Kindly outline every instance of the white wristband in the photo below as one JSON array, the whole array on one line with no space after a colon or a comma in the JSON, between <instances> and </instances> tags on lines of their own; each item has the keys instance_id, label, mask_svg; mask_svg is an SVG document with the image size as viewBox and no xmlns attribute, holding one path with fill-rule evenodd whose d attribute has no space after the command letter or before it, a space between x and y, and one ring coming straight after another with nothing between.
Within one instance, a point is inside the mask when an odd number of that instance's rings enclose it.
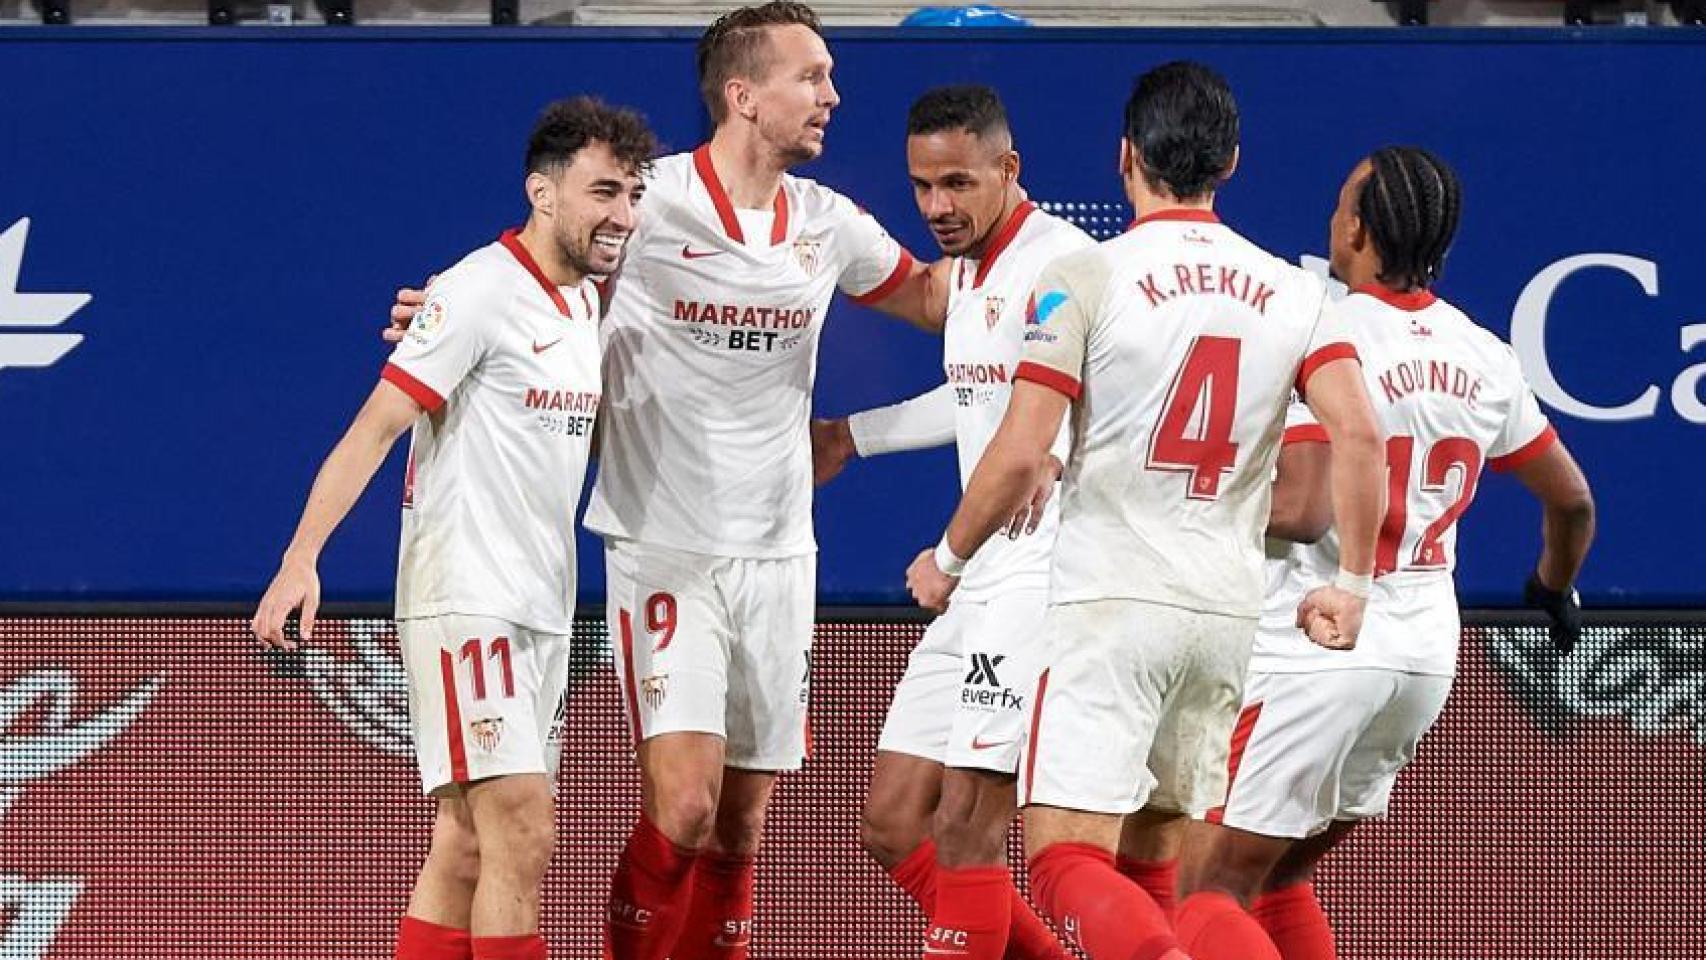
<instances>
[{"instance_id":1,"label":"white wristband","mask_svg":"<svg viewBox=\"0 0 1706 960\"><path fill-rule=\"evenodd\" d=\"M1334 587L1366 600L1370 596L1374 579L1372 574L1355 575L1340 568L1333 582Z\"/></svg>"},{"instance_id":2,"label":"white wristband","mask_svg":"<svg viewBox=\"0 0 1706 960\"><path fill-rule=\"evenodd\" d=\"M935 549L934 556L936 564L943 573L952 577L961 577L968 561L955 554L949 545L945 534Z\"/></svg>"}]
</instances>

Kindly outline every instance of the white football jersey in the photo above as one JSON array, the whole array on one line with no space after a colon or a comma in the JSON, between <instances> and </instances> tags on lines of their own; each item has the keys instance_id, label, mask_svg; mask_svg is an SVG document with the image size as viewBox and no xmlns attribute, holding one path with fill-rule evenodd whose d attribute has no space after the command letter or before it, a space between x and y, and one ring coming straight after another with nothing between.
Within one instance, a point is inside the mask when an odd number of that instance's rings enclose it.
<instances>
[{"instance_id":1,"label":"white football jersey","mask_svg":"<svg viewBox=\"0 0 1706 960\"><path fill-rule=\"evenodd\" d=\"M1024 342L1026 299L1044 267L1059 256L1094 246L1091 237L1070 222L1039 210L1027 201L1016 209L994 238L981 261L961 257L952 267L947 320L944 332L944 368L955 406L955 433L962 486L967 483L1004 417ZM976 602L993 593L1029 587L1047 588L1051 555L1059 521L1059 496L1050 498L1036 532L1010 540L1001 532L987 541L969 561L955 596ZM1059 449L1063 463L1068 451Z\"/></svg>"},{"instance_id":2,"label":"white football jersey","mask_svg":"<svg viewBox=\"0 0 1706 960\"><path fill-rule=\"evenodd\" d=\"M1315 544L1270 544L1269 591L1251 669L1273 672L1370 667L1443 675L1454 673L1459 634L1452 578L1456 560L1457 521L1473 500L1483 465L1507 471L1543 453L1557 439L1509 346L1454 307L1426 291L1404 294L1370 286L1352 293L1338 307L1350 322L1373 405L1387 438L1388 502L1376 557L1376 582L1357 647L1351 652L1330 652L1308 642L1293 627L1296 607L1306 592L1331 580L1338 567L1338 540L1332 532ZM1326 441L1325 432L1300 403L1288 415L1286 442Z\"/></svg>"},{"instance_id":3,"label":"white football jersey","mask_svg":"<svg viewBox=\"0 0 1706 960\"><path fill-rule=\"evenodd\" d=\"M438 277L382 374L427 409L414 425L405 488L396 601L398 620L453 614L493 617L544 633L570 634L576 595L574 513L582 490L600 396L597 292L589 281L576 288L553 286L511 230L495 243L475 251Z\"/></svg>"},{"instance_id":4,"label":"white football jersey","mask_svg":"<svg viewBox=\"0 0 1706 960\"><path fill-rule=\"evenodd\" d=\"M837 288L868 304L883 299L907 278L913 258L869 216L844 197L810 180L785 175L772 212L735 210L713 168L707 147L657 161L648 186L644 215L631 238L604 328L605 378L609 395L598 476L585 523L600 534L717 556L760 558L813 553L812 470L808 426L818 340L826 312Z\"/></svg>"},{"instance_id":5,"label":"white football jersey","mask_svg":"<svg viewBox=\"0 0 1706 960\"><path fill-rule=\"evenodd\" d=\"M1045 269L1029 301L1025 355L1016 374L1073 397L1071 456L1065 473L1051 588L1052 603L1127 598L1231 616L1256 617L1262 602L1262 538L1269 510L1271 477L1289 394L1328 361L1355 357L1347 326L1329 301L1324 281L1257 248L1205 211L1172 210L1140 220L1121 236L1058 260Z\"/></svg>"}]
</instances>

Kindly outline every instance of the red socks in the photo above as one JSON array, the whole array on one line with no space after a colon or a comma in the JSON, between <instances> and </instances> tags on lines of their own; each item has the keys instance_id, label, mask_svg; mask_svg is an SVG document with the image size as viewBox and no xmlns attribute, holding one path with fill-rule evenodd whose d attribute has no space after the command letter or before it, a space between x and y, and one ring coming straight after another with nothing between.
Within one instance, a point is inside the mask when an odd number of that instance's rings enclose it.
<instances>
[{"instance_id":1,"label":"red socks","mask_svg":"<svg viewBox=\"0 0 1706 960\"><path fill-rule=\"evenodd\" d=\"M1007 949L1003 956L1004 960L1074 960L1073 956L1037 914L1032 906L1011 882L1010 877L1007 888L1011 898L1010 921L1007 938Z\"/></svg>"},{"instance_id":2,"label":"red socks","mask_svg":"<svg viewBox=\"0 0 1706 960\"><path fill-rule=\"evenodd\" d=\"M1275 944L1284 960L1337 960L1336 948L1331 926L1311 883L1305 882L1268 892L1257 898L1250 911Z\"/></svg>"},{"instance_id":3,"label":"red socks","mask_svg":"<svg viewBox=\"0 0 1706 960\"><path fill-rule=\"evenodd\" d=\"M1200 891L1185 898L1177 910L1176 925L1179 943L1196 960L1283 960L1282 956L1259 924L1232 895L1218 891Z\"/></svg>"},{"instance_id":4,"label":"red socks","mask_svg":"<svg viewBox=\"0 0 1706 960\"><path fill-rule=\"evenodd\" d=\"M443 926L405 915L400 922L394 953L394 960L469 960L473 956L469 930Z\"/></svg>"},{"instance_id":5,"label":"red socks","mask_svg":"<svg viewBox=\"0 0 1706 960\"><path fill-rule=\"evenodd\" d=\"M620 856L607 907L606 930L606 953L614 960L662 960L671 953L684 918L697 853L677 846L642 815Z\"/></svg>"},{"instance_id":6,"label":"red socks","mask_svg":"<svg viewBox=\"0 0 1706 960\"><path fill-rule=\"evenodd\" d=\"M1125 960L1185 960L1165 915L1150 896L1114 868L1112 853L1087 843L1055 843L1044 849L1030 861L1032 889L1036 902L1068 937L1092 957Z\"/></svg>"},{"instance_id":7,"label":"red socks","mask_svg":"<svg viewBox=\"0 0 1706 960\"><path fill-rule=\"evenodd\" d=\"M1120 873L1143 888L1171 920L1177 909L1177 860L1157 861L1141 861L1118 855L1114 864Z\"/></svg>"},{"instance_id":8,"label":"red socks","mask_svg":"<svg viewBox=\"0 0 1706 960\"><path fill-rule=\"evenodd\" d=\"M473 960L547 960L546 942L539 933L518 936L472 937Z\"/></svg>"},{"instance_id":9,"label":"red socks","mask_svg":"<svg viewBox=\"0 0 1706 960\"><path fill-rule=\"evenodd\" d=\"M751 938L755 867L754 858L722 854L706 853L699 856L693 877L691 905L672 954L673 960L748 960Z\"/></svg>"},{"instance_id":10,"label":"red socks","mask_svg":"<svg viewBox=\"0 0 1706 960\"><path fill-rule=\"evenodd\" d=\"M942 956L962 957L968 960L1001 960L1006 949L1013 897L1010 873L1005 866L957 868L936 867L936 903L926 935L926 954L931 957Z\"/></svg>"},{"instance_id":11,"label":"red socks","mask_svg":"<svg viewBox=\"0 0 1706 960\"><path fill-rule=\"evenodd\" d=\"M891 879L917 903L928 917L934 912L936 899L936 847L932 839L926 839L902 860L888 870Z\"/></svg>"}]
</instances>

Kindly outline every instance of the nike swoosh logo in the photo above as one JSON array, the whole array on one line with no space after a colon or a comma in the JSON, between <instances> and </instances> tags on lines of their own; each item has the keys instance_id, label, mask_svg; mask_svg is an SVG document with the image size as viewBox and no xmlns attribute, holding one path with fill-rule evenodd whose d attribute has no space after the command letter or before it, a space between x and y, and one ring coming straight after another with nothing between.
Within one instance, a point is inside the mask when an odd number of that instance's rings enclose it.
<instances>
[{"instance_id":1,"label":"nike swoosh logo","mask_svg":"<svg viewBox=\"0 0 1706 960\"><path fill-rule=\"evenodd\" d=\"M975 737L971 745L974 750L982 750L989 749L1013 743L1012 739L987 742Z\"/></svg>"},{"instance_id":2,"label":"nike swoosh logo","mask_svg":"<svg viewBox=\"0 0 1706 960\"><path fill-rule=\"evenodd\" d=\"M543 345L539 344L536 339L532 344L532 349L535 354L540 354L561 342L564 338L560 337Z\"/></svg>"},{"instance_id":3,"label":"nike swoosh logo","mask_svg":"<svg viewBox=\"0 0 1706 960\"><path fill-rule=\"evenodd\" d=\"M720 250L697 251L692 249L689 245L684 245L682 252L683 258L691 260L704 258L718 255L724 252Z\"/></svg>"}]
</instances>

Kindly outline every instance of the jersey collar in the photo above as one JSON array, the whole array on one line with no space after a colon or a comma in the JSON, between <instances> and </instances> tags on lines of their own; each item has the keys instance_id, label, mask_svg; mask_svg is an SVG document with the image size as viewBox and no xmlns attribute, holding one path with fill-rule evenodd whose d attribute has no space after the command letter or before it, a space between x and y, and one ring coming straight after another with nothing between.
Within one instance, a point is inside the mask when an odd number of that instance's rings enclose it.
<instances>
[{"instance_id":1,"label":"jersey collar","mask_svg":"<svg viewBox=\"0 0 1706 960\"><path fill-rule=\"evenodd\" d=\"M979 261L974 276L972 286L974 290L981 287L994 265L998 257L1013 240L1025 221L1036 208L1030 200L1024 200L1010 213L1008 218L995 235L984 255Z\"/></svg>"},{"instance_id":2,"label":"jersey collar","mask_svg":"<svg viewBox=\"0 0 1706 960\"><path fill-rule=\"evenodd\" d=\"M1437 298L1431 291L1425 288L1407 292L1401 292L1377 283L1360 285L1353 292L1371 296L1401 310L1413 312L1427 308L1436 302Z\"/></svg>"},{"instance_id":3,"label":"jersey collar","mask_svg":"<svg viewBox=\"0 0 1706 960\"><path fill-rule=\"evenodd\" d=\"M504 231L499 238L499 243L503 245L538 282L560 314L566 318L573 319L573 315L559 287L551 282L539 265L519 239L519 229L512 228ZM591 305L583 285L580 289L580 298L591 316Z\"/></svg>"},{"instance_id":4,"label":"jersey collar","mask_svg":"<svg viewBox=\"0 0 1706 960\"><path fill-rule=\"evenodd\" d=\"M1133 220L1127 230L1131 230L1148 223L1159 221L1171 221L1219 224L1220 220L1212 210L1193 208L1167 208Z\"/></svg>"},{"instance_id":5,"label":"jersey collar","mask_svg":"<svg viewBox=\"0 0 1706 960\"><path fill-rule=\"evenodd\" d=\"M746 243L739 219L722 183L715 170L708 143L700 146L693 153L694 168L707 190L725 233L737 243ZM769 243L774 246L784 241L788 232L789 210L785 184L779 184L773 208L774 216Z\"/></svg>"}]
</instances>

